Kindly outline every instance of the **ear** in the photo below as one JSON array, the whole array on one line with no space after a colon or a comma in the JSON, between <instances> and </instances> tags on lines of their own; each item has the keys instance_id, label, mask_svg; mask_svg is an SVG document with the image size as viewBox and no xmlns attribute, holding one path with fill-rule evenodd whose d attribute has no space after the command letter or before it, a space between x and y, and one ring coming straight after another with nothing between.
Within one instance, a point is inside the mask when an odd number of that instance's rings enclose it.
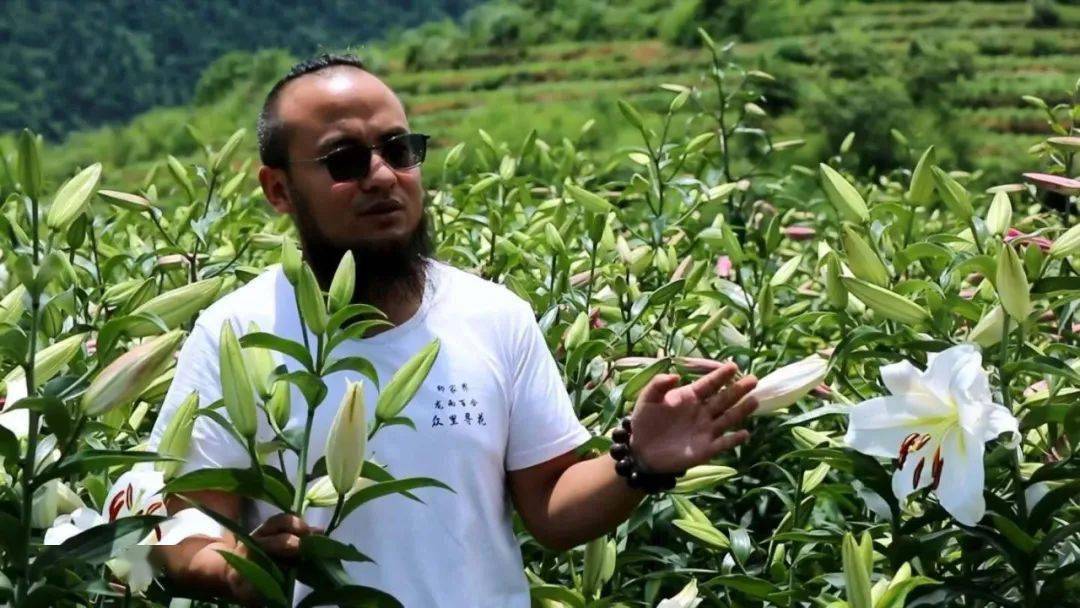
<instances>
[{"instance_id":1,"label":"ear","mask_svg":"<svg viewBox=\"0 0 1080 608\"><path fill-rule=\"evenodd\" d=\"M291 198L286 182L288 178L284 170L270 167L264 165L259 170L258 177L264 194L268 202L278 213L291 214L295 212L295 207Z\"/></svg>"}]
</instances>

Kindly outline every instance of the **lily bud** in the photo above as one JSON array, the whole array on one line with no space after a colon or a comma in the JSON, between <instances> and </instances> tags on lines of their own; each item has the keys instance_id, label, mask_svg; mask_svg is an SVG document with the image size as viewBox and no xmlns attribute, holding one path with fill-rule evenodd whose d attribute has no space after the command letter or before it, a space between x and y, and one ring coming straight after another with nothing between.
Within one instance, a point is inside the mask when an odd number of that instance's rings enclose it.
<instances>
[{"instance_id":1,"label":"lily bud","mask_svg":"<svg viewBox=\"0 0 1080 608\"><path fill-rule=\"evenodd\" d=\"M834 252L830 252L826 257L826 264L825 283L827 299L830 305L840 310L846 309L849 299L847 290L841 279L842 275L841 267L838 255Z\"/></svg>"},{"instance_id":2,"label":"lily bud","mask_svg":"<svg viewBox=\"0 0 1080 608\"><path fill-rule=\"evenodd\" d=\"M711 521L705 513L687 498L679 495L672 495L671 499L680 519L685 519L709 525Z\"/></svg>"},{"instance_id":3,"label":"lily bud","mask_svg":"<svg viewBox=\"0 0 1080 608\"><path fill-rule=\"evenodd\" d=\"M0 300L0 323L17 323L22 314L25 310L25 305L23 302L23 297L27 292L26 287L21 284L14 288Z\"/></svg>"},{"instance_id":4,"label":"lily bud","mask_svg":"<svg viewBox=\"0 0 1080 608\"><path fill-rule=\"evenodd\" d=\"M313 333L322 334L326 331L328 317L325 303L320 286L310 266L303 264L299 272L299 278L297 286L297 294L300 311L306 323Z\"/></svg>"},{"instance_id":5,"label":"lily bud","mask_svg":"<svg viewBox=\"0 0 1080 608\"><path fill-rule=\"evenodd\" d=\"M822 382L827 374L828 360L815 354L798 361L779 368L759 380L756 387L746 396L755 398L759 404L753 415L769 414L791 405L807 394Z\"/></svg>"},{"instance_id":6,"label":"lily bud","mask_svg":"<svg viewBox=\"0 0 1080 608\"><path fill-rule=\"evenodd\" d=\"M977 344L985 349L990 348L997 344L1003 337L1005 315L1002 306L998 305L993 307L989 313L982 317L969 334L968 340ZM1015 327L1015 319L1010 319L1010 328Z\"/></svg>"},{"instance_id":7,"label":"lily bud","mask_svg":"<svg viewBox=\"0 0 1080 608\"><path fill-rule=\"evenodd\" d=\"M584 312L580 312L567 330L565 337L564 344L567 351L572 350L587 340L589 332L588 321L588 315Z\"/></svg>"},{"instance_id":8,"label":"lily bud","mask_svg":"<svg viewBox=\"0 0 1080 608\"><path fill-rule=\"evenodd\" d=\"M974 213L970 200L970 195L962 185L938 167L933 167L932 169L937 191L947 207L961 219L966 222L970 220Z\"/></svg>"},{"instance_id":9,"label":"lily bud","mask_svg":"<svg viewBox=\"0 0 1080 608\"><path fill-rule=\"evenodd\" d=\"M736 470L730 467L717 465L700 465L689 468L683 477L678 478L676 485L670 492L676 494L686 494L713 487L720 482L736 475Z\"/></svg>"},{"instance_id":10,"label":"lily bud","mask_svg":"<svg viewBox=\"0 0 1080 608\"><path fill-rule=\"evenodd\" d=\"M1012 211L1011 202L1007 193L1003 191L999 191L995 193L987 213L986 220L987 231L991 234L1004 235L1006 231L1011 225Z\"/></svg>"},{"instance_id":11,"label":"lily bud","mask_svg":"<svg viewBox=\"0 0 1080 608\"><path fill-rule=\"evenodd\" d=\"M842 230L842 238L844 249L847 254L848 263L854 275L859 278L869 282L883 287L888 284L888 271L872 247L854 230L849 226L845 225Z\"/></svg>"},{"instance_id":12,"label":"lily bud","mask_svg":"<svg viewBox=\"0 0 1080 608\"><path fill-rule=\"evenodd\" d=\"M860 193L841 175L831 167L823 163L818 165L821 185L829 200L843 218L851 222L862 223L869 221L869 212L865 201Z\"/></svg>"},{"instance_id":13,"label":"lily bud","mask_svg":"<svg viewBox=\"0 0 1080 608\"><path fill-rule=\"evenodd\" d=\"M42 385L58 373L78 352L86 337L85 333L71 336L53 344L35 353L34 370L34 377L35 387L29 387L32 389ZM3 385L7 385L11 382L21 378L25 384L25 369L21 366L17 366L11 370L3 380Z\"/></svg>"},{"instance_id":14,"label":"lily bud","mask_svg":"<svg viewBox=\"0 0 1080 608\"><path fill-rule=\"evenodd\" d=\"M544 226L546 242L548 246L552 251L553 253L562 254L566 253L566 246L564 240L555 227L550 222Z\"/></svg>"},{"instance_id":15,"label":"lily bud","mask_svg":"<svg viewBox=\"0 0 1080 608\"><path fill-rule=\"evenodd\" d=\"M1051 246L1049 252L1050 256L1054 258L1064 258L1074 254L1080 251L1080 224L1076 224L1056 239Z\"/></svg>"},{"instance_id":16,"label":"lily bud","mask_svg":"<svg viewBox=\"0 0 1080 608\"><path fill-rule=\"evenodd\" d=\"M441 344L437 337L395 372L380 394L376 406L376 419L385 421L398 416L416 392L429 373L439 353Z\"/></svg>"},{"instance_id":17,"label":"lily bud","mask_svg":"<svg viewBox=\"0 0 1080 608\"><path fill-rule=\"evenodd\" d=\"M586 598L594 598L613 574L616 555L616 546L613 540L608 540L607 536L601 536L586 543L582 581L582 592Z\"/></svg>"},{"instance_id":18,"label":"lily bud","mask_svg":"<svg viewBox=\"0 0 1080 608\"><path fill-rule=\"evenodd\" d=\"M842 277L843 284L855 297L877 313L886 318L910 325L915 325L929 319L930 315L928 311L914 302L892 291L852 277Z\"/></svg>"},{"instance_id":19,"label":"lily bud","mask_svg":"<svg viewBox=\"0 0 1080 608\"><path fill-rule=\"evenodd\" d=\"M222 395L226 410L232 423L240 434L249 438L254 437L257 430L257 415L252 384L245 366L241 347L232 327L232 323L227 320L221 326L219 341L219 366Z\"/></svg>"},{"instance_id":20,"label":"lily bud","mask_svg":"<svg viewBox=\"0 0 1080 608\"><path fill-rule=\"evenodd\" d=\"M352 488L360 476L366 450L367 430L366 413L363 388L363 381L349 383L330 428L325 449L327 474L332 484L339 494L344 494Z\"/></svg>"},{"instance_id":21,"label":"lily bud","mask_svg":"<svg viewBox=\"0 0 1080 608\"><path fill-rule=\"evenodd\" d=\"M924 205L930 202L934 187L933 176L930 169L934 164L935 160L934 146L930 146L923 154L920 158L913 172L908 194L909 199L913 204L920 205Z\"/></svg>"},{"instance_id":22,"label":"lily bud","mask_svg":"<svg viewBox=\"0 0 1080 608\"><path fill-rule=\"evenodd\" d=\"M266 348L250 346L242 349L244 361L256 395L262 399L266 399L270 393L269 377L274 372L275 364L272 351ZM255 333L261 331L255 322L249 322L248 333Z\"/></svg>"},{"instance_id":23,"label":"lily bud","mask_svg":"<svg viewBox=\"0 0 1080 608\"><path fill-rule=\"evenodd\" d=\"M285 238L281 244L281 263L283 271L288 281L294 286L298 284L301 266L303 264L300 252L295 242L291 239Z\"/></svg>"},{"instance_id":24,"label":"lily bud","mask_svg":"<svg viewBox=\"0 0 1080 608\"><path fill-rule=\"evenodd\" d=\"M279 431L283 430L290 419L291 411L291 392L289 383L284 380L276 380L271 388L269 398L266 403L266 407L271 419Z\"/></svg>"},{"instance_id":25,"label":"lily bud","mask_svg":"<svg viewBox=\"0 0 1080 608\"><path fill-rule=\"evenodd\" d=\"M1006 244L999 255L995 276L995 283L1001 303L1007 313L1019 322L1023 322L1030 314L1032 309L1027 278L1022 264L1014 249Z\"/></svg>"},{"instance_id":26,"label":"lily bud","mask_svg":"<svg viewBox=\"0 0 1080 608\"><path fill-rule=\"evenodd\" d=\"M852 534L846 533L842 542L842 558L844 579L847 596L847 601L851 608L873 608L871 596L871 589L869 571L872 565L865 563L863 553Z\"/></svg>"},{"instance_id":27,"label":"lily bud","mask_svg":"<svg viewBox=\"0 0 1080 608\"><path fill-rule=\"evenodd\" d=\"M134 309L131 314L150 313L160 317L168 329L173 329L187 322L197 313L213 302L223 284L223 278L219 276L189 284L158 295ZM128 334L134 337L142 337L155 334L160 331L157 326L149 322L133 324L127 328Z\"/></svg>"},{"instance_id":28,"label":"lily bud","mask_svg":"<svg viewBox=\"0 0 1080 608\"><path fill-rule=\"evenodd\" d=\"M116 407L131 404L158 376L163 366L171 362L172 356L184 336L183 330L173 330L137 346L120 356L99 373L94 379L83 395L81 403L84 412L90 416L100 415Z\"/></svg>"},{"instance_id":29,"label":"lily bud","mask_svg":"<svg viewBox=\"0 0 1080 608\"><path fill-rule=\"evenodd\" d=\"M57 193L46 217L46 225L52 230L62 233L86 209L87 204L97 185L100 178L102 167L101 163L94 163L80 172L63 184Z\"/></svg>"},{"instance_id":30,"label":"lily bud","mask_svg":"<svg viewBox=\"0 0 1080 608\"><path fill-rule=\"evenodd\" d=\"M160 455L185 459L189 448L193 428L199 403L199 394L193 390L190 395L179 405L163 432L157 451ZM155 463L155 468L162 473L165 479L171 478L176 472L182 463L178 461L159 461Z\"/></svg>"},{"instance_id":31,"label":"lily bud","mask_svg":"<svg viewBox=\"0 0 1080 608\"><path fill-rule=\"evenodd\" d=\"M332 313L343 308L351 302L355 286L356 268L352 251L346 251L339 263L329 289L328 296L330 313Z\"/></svg>"}]
</instances>

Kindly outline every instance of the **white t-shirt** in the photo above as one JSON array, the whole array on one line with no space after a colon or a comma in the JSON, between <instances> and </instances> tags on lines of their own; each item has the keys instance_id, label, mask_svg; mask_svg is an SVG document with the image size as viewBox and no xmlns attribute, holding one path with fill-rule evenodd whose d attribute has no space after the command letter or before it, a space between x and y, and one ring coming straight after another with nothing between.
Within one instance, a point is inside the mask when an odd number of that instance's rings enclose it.
<instances>
[{"instance_id":1,"label":"white t-shirt","mask_svg":"<svg viewBox=\"0 0 1080 608\"><path fill-rule=\"evenodd\" d=\"M372 361L383 388L395 371L437 336L441 349L426 380L402 412L417 428L400 425L381 428L368 445L368 455L395 477L433 477L452 487L456 493L435 487L412 491L423 503L395 494L377 498L354 511L331 536L356 547L375 561L344 564L355 583L389 592L407 607L527 608L530 602L521 553L512 528L512 507L505 472L533 466L575 449L590 438L590 432L581 424L529 304L507 288L431 258L422 305L408 321L369 338L344 342L333 352L335 357L362 356ZM201 314L180 352L175 376L150 437L149 448L155 450L169 418L186 395L197 389L203 407L221 398L217 343L222 322L230 319L239 337L253 320L261 330L302 342L292 288L277 264L244 285L216 302ZM210 418L201 415L196 422L187 460L178 473L205 468L250 466L249 455L236 439ZM311 467L323 455L328 430L348 381L364 378L354 371L341 371L325 377L329 393L315 414L308 462ZM280 510L261 501L247 501L246 522L249 530ZM303 428L307 408L299 390L293 386L290 427ZM311 525L325 526L333 509L310 508L304 517ZM364 379L364 390L370 422L379 393L371 381ZM286 473L294 481L297 457L286 451ZM300 370L294 359L275 353L275 362ZM267 421L260 415L260 440L272 437ZM310 590L299 584L295 602Z\"/></svg>"}]
</instances>

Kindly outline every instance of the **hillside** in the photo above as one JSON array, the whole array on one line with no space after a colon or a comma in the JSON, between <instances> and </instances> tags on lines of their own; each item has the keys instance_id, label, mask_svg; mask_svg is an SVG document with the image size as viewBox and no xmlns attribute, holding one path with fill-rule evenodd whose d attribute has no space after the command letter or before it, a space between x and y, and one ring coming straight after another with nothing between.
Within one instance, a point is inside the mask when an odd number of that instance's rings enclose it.
<instances>
[{"instance_id":1,"label":"hillside","mask_svg":"<svg viewBox=\"0 0 1080 608\"><path fill-rule=\"evenodd\" d=\"M931 141L948 141L941 153L962 167L989 171L988 179L1007 179L1027 165L1026 149L1046 131L1045 112L1021 99L1032 94L1054 102L1067 100L1080 72L1080 7L1056 5L1053 25L1037 24L1026 2L845 3L815 24L816 32L759 39L734 46L739 62L764 69L778 79L759 105L768 115L760 119L781 133L806 138L807 144L788 159L808 163L829 154L849 132L855 132L863 170L882 169L911 161L911 155ZM582 146L614 150L637 142L617 111L615 101L622 97L649 108L668 98L658 85L671 82L713 90L706 78L707 54L699 47L674 45L655 38L458 48L452 59L462 67L416 69L404 43L390 50L360 48L361 56L377 58L377 69L405 100L414 128L435 135L432 172L445 150L460 141L475 141L480 128L497 140L518 141L533 127L549 143L568 136ZM257 54L233 53L217 61L202 77L194 96L201 105L154 109L121 128L107 128L76 134L48 157L51 168L60 173L96 160L139 176L166 154L189 155L200 148L185 125L189 124L211 141L223 140L234 128L252 128L259 103L272 82L294 59L283 51L261 51ZM591 131L579 140L579 129L591 120ZM254 136L246 141L248 153L254 155ZM438 46L439 40L426 38L426 45Z\"/></svg>"}]
</instances>

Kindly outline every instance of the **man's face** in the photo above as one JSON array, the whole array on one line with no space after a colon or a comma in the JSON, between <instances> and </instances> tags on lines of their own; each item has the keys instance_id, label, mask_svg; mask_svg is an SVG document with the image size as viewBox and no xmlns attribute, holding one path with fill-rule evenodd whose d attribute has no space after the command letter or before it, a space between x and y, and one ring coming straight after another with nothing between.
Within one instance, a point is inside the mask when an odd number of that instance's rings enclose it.
<instances>
[{"instance_id":1,"label":"man's face","mask_svg":"<svg viewBox=\"0 0 1080 608\"><path fill-rule=\"evenodd\" d=\"M373 75L355 68L339 66L302 76L286 85L278 100L278 114L287 126L289 166L287 171L266 168L260 177L272 205L280 212L293 214L302 238L310 243L343 251L347 249L392 252L406 249L423 222L423 193L420 168L396 169L387 164L377 151L373 152L369 172L363 179L335 182L323 163L294 161L315 158L350 144L373 145L392 135L410 131L404 109L390 88ZM389 212L372 212L371 207L387 203L397 206Z\"/></svg>"}]
</instances>

